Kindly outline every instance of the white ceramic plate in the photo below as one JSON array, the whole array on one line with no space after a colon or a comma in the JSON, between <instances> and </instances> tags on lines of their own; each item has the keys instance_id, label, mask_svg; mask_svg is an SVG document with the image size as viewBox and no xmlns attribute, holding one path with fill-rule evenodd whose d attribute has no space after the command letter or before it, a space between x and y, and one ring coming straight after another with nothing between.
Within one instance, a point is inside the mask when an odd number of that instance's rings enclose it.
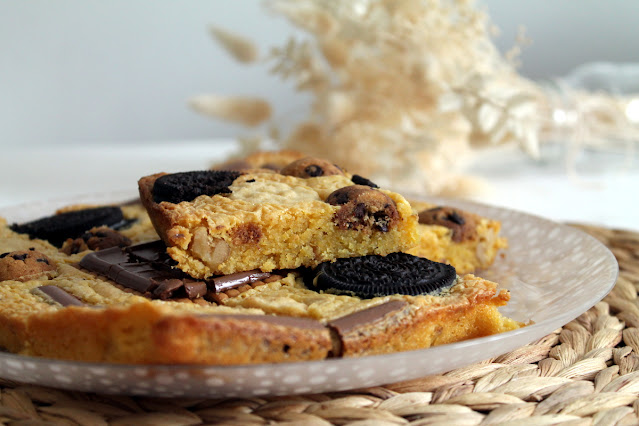
<instances>
[{"instance_id":1,"label":"white ceramic plate","mask_svg":"<svg viewBox=\"0 0 639 426\"><path fill-rule=\"evenodd\" d=\"M506 333L422 350L350 359L330 359L322 361L240 366L144 366L72 362L0 353L0 377L23 382L81 391L164 397L238 397L326 392L381 385L443 372L505 353L540 338L565 324L591 307L609 292L616 281L618 266L613 254L594 238L576 229L523 213L469 202L438 199L433 201L454 206L502 221L502 232L509 240L509 247L503 258L498 258L494 266L478 275L497 281L511 292L511 301L503 310L504 314L521 321L534 321L533 325ZM127 201L135 195L130 193L111 193L0 209L0 215L12 222L20 222L51 214L57 208L71 203Z\"/></svg>"}]
</instances>

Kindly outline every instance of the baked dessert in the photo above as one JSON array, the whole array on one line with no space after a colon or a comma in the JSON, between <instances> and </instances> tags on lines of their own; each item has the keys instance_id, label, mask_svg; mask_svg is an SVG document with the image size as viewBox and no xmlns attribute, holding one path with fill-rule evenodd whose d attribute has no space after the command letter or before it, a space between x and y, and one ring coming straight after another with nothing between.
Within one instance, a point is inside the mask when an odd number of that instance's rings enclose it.
<instances>
[{"instance_id":1,"label":"baked dessert","mask_svg":"<svg viewBox=\"0 0 639 426\"><path fill-rule=\"evenodd\" d=\"M497 221L455 208L414 200L409 200L412 207L419 214L418 243L406 252L414 255L453 265L459 274L471 273L489 267L494 261L501 250L507 248L507 241L500 233L501 224ZM291 150L258 151L244 157L240 157L212 166L217 170L249 170L262 169L279 172L286 167L307 157L302 152ZM344 175L356 180L366 180L360 176L343 171Z\"/></svg>"},{"instance_id":2,"label":"baked dessert","mask_svg":"<svg viewBox=\"0 0 639 426\"><path fill-rule=\"evenodd\" d=\"M406 253L418 240L417 214L400 195L379 189L365 178L347 175L337 166L301 158L277 172L260 170L149 176L140 180L141 204L105 206L71 206L51 216L23 224L8 224L0 220L0 346L13 353L85 361L148 364L236 364L299 361L367 355L423 348L513 330L523 325L501 315L497 309L508 302L509 293L491 282L470 274L458 275L454 267ZM206 247L214 254L217 244L209 244L209 231L238 251L225 266L190 262L189 256ZM184 261L171 244L173 238L182 239L188 230L192 244L186 246ZM249 250L271 231L274 236L263 238L272 251ZM203 222L208 233L204 243L197 241ZM311 238L298 236L310 228ZM156 186L163 176L173 177Z\"/></svg>"},{"instance_id":3,"label":"baked dessert","mask_svg":"<svg viewBox=\"0 0 639 426\"><path fill-rule=\"evenodd\" d=\"M178 268L196 278L206 278L216 274L227 274L259 268L263 271L315 266L322 262L339 258L375 254L385 255L397 251L407 250L417 243L417 218L408 202L399 194L365 185L357 185L333 165L323 165L321 175L310 176L307 171L311 166L302 162L299 168L292 167L288 174L276 173L220 171L207 171L172 174L156 174L139 180L140 197L160 237L166 244L168 253L178 264ZM311 165L316 174L319 166Z\"/></svg>"}]
</instances>

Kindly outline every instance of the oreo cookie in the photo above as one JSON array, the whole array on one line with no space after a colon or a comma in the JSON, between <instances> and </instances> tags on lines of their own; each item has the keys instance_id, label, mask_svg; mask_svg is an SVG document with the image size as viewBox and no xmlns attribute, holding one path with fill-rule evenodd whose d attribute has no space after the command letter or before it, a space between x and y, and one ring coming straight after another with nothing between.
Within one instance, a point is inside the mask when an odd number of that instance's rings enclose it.
<instances>
[{"instance_id":1,"label":"oreo cookie","mask_svg":"<svg viewBox=\"0 0 639 426\"><path fill-rule=\"evenodd\" d=\"M117 228L126 222L123 216L122 210L118 207L108 206L71 211L46 217L22 224L14 224L9 227L16 233L27 234L32 238L36 238L46 240L57 247L61 247L67 238L75 239L79 237L86 231L92 228L102 226L107 226L113 228Z\"/></svg>"},{"instance_id":2,"label":"oreo cookie","mask_svg":"<svg viewBox=\"0 0 639 426\"><path fill-rule=\"evenodd\" d=\"M201 195L229 194L231 191L229 187L237 177L239 177L242 173L238 171L221 170L207 170L205 171L199 171L183 172L164 175L158 178L153 185L153 202L158 203L165 201L176 204L183 201L191 201Z\"/></svg>"},{"instance_id":3,"label":"oreo cookie","mask_svg":"<svg viewBox=\"0 0 639 426\"><path fill-rule=\"evenodd\" d=\"M368 298L399 294L415 296L416 295L436 294L452 286L456 279L456 270L452 266L404 253L392 253L386 256L374 255L338 259L333 262L324 262L307 275L306 283L309 288L324 291L329 293L356 296L362 298Z\"/></svg>"}]
</instances>

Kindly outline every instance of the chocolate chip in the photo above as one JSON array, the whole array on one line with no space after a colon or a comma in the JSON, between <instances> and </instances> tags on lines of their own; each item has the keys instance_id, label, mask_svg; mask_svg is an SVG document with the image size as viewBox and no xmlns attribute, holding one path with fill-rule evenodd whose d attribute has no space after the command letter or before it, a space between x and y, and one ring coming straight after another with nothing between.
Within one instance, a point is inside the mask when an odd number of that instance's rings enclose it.
<instances>
[{"instance_id":1,"label":"chocolate chip","mask_svg":"<svg viewBox=\"0 0 639 426\"><path fill-rule=\"evenodd\" d=\"M5 257L10 254L8 253L10 252L5 252L5 253L0 254L0 259Z\"/></svg>"},{"instance_id":2,"label":"chocolate chip","mask_svg":"<svg viewBox=\"0 0 639 426\"><path fill-rule=\"evenodd\" d=\"M308 176L313 177L321 176L324 174L324 170L319 166L314 164L315 165L310 165L305 168L305 172Z\"/></svg>"},{"instance_id":3,"label":"chocolate chip","mask_svg":"<svg viewBox=\"0 0 639 426\"><path fill-rule=\"evenodd\" d=\"M351 179L354 184L368 186L372 188L379 188L379 186L368 179L359 175L355 174L354 174Z\"/></svg>"},{"instance_id":4,"label":"chocolate chip","mask_svg":"<svg viewBox=\"0 0 639 426\"><path fill-rule=\"evenodd\" d=\"M27 254L15 254L11 256L14 260L23 261L27 258Z\"/></svg>"}]
</instances>

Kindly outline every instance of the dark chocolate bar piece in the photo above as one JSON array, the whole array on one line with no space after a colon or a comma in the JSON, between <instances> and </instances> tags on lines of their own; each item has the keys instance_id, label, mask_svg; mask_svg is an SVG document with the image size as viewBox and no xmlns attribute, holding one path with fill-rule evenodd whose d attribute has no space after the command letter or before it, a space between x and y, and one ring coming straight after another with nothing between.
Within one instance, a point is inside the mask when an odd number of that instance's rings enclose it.
<instances>
[{"instance_id":1,"label":"dark chocolate bar piece","mask_svg":"<svg viewBox=\"0 0 639 426\"><path fill-rule=\"evenodd\" d=\"M49 298L53 301L58 303L64 307L69 306L87 306L74 296L69 293L63 289L57 286L53 285L38 286L37 289L43 293Z\"/></svg>"},{"instance_id":2,"label":"dark chocolate bar piece","mask_svg":"<svg viewBox=\"0 0 639 426\"><path fill-rule=\"evenodd\" d=\"M123 286L137 291L148 297L166 299L179 296L194 299L205 296L209 290L218 293L269 277L270 273L257 270L248 271L214 278L208 281L196 280L177 269L173 267L176 263L166 254L166 245L159 240L123 248L116 247L87 254L80 262L81 267L105 276Z\"/></svg>"},{"instance_id":3,"label":"dark chocolate bar piece","mask_svg":"<svg viewBox=\"0 0 639 426\"><path fill-rule=\"evenodd\" d=\"M397 315L405 311L410 305L406 302L397 300L393 300L388 302L362 310L328 322L327 326L331 329L334 339L333 356L341 356L354 350L363 344L369 344L370 336L382 332L390 331L399 324L399 319Z\"/></svg>"},{"instance_id":4,"label":"dark chocolate bar piece","mask_svg":"<svg viewBox=\"0 0 639 426\"><path fill-rule=\"evenodd\" d=\"M80 262L80 266L86 269L103 275L123 286L137 291L148 297L167 299L175 296L184 291L189 298L201 297L206 292L202 289L207 287L205 281L197 285L193 284L194 280L178 270L172 269L165 263L158 262L161 258L159 254L153 256L156 261L136 261L126 251L118 247L112 248L87 254ZM189 289L184 288L185 282L189 282Z\"/></svg>"},{"instance_id":5,"label":"dark chocolate bar piece","mask_svg":"<svg viewBox=\"0 0 639 426\"><path fill-rule=\"evenodd\" d=\"M248 284L267 278L271 275L269 272L263 272L256 269L249 271L236 273L214 278L211 280L215 288L215 292L221 292L241 285Z\"/></svg>"},{"instance_id":6,"label":"dark chocolate bar piece","mask_svg":"<svg viewBox=\"0 0 639 426\"><path fill-rule=\"evenodd\" d=\"M124 250L137 261L149 262L170 267L178 264L166 253L166 246L164 242L160 240L156 240L150 242L138 244L133 246L129 246Z\"/></svg>"}]
</instances>

